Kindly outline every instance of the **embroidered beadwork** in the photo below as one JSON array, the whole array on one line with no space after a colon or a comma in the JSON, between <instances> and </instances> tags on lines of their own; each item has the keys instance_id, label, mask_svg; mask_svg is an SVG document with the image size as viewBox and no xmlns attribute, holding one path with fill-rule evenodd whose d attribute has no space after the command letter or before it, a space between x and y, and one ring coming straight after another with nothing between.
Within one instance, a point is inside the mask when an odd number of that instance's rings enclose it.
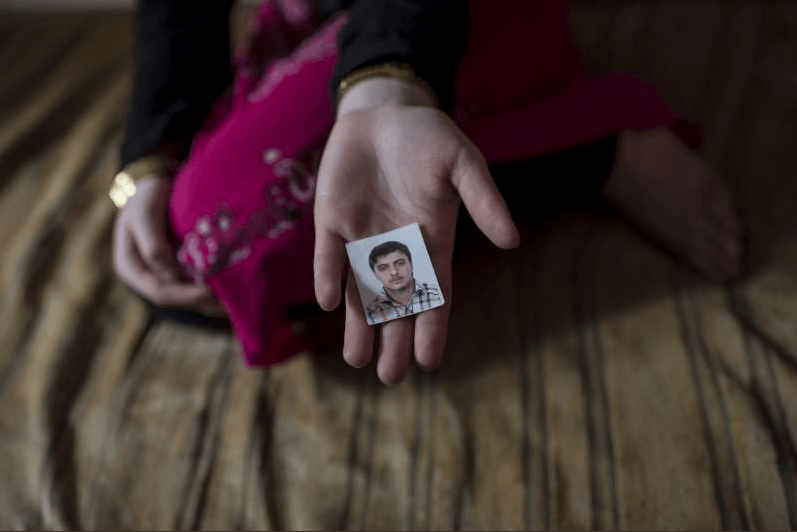
<instances>
[{"instance_id":1,"label":"embroidered beadwork","mask_svg":"<svg viewBox=\"0 0 797 532\"><path fill-rule=\"evenodd\" d=\"M281 159L281 153L278 149L272 148L264 152L263 159L270 164L272 172L278 179L269 183L263 193L267 206L251 215L244 225L238 224L234 213L226 202L218 205L213 215L200 216L195 222L194 229L187 234L181 247L178 251L178 259L189 276L196 282L201 282L218 272L241 262L251 255L251 245L254 240L260 238L274 239L293 229L299 219L311 211L317 176L310 170L318 167L322 149L306 150L296 158Z\"/></svg>"}]
</instances>

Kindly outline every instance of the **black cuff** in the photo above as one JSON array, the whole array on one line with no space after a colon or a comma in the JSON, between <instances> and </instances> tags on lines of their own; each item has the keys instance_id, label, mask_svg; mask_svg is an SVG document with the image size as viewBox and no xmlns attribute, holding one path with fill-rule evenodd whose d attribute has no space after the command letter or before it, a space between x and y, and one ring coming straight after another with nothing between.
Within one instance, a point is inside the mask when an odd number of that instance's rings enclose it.
<instances>
[{"instance_id":1,"label":"black cuff","mask_svg":"<svg viewBox=\"0 0 797 532\"><path fill-rule=\"evenodd\" d=\"M121 152L121 167L158 147L182 140L188 145L212 107L232 78L229 35L229 14L231 2L227 0L210 2L207 6L186 0L139 0L135 19L135 75L124 143Z\"/></svg>"},{"instance_id":2,"label":"black cuff","mask_svg":"<svg viewBox=\"0 0 797 532\"><path fill-rule=\"evenodd\" d=\"M330 85L331 97L334 106L337 89L342 79L356 69L385 62L396 61L411 64L417 75L431 86L437 97L443 111L450 112L454 104L454 83L456 71L463 56L467 38L467 1L457 0L427 0L423 2L416 0L367 0L355 3L349 12L349 19L339 35L340 57Z\"/></svg>"}]
</instances>

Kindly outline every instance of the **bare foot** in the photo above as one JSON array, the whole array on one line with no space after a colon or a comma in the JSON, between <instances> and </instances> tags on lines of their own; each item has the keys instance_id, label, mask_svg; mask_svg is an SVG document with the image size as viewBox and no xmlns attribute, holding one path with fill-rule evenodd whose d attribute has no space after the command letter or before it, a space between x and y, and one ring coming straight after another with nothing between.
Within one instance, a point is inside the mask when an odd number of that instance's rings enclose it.
<instances>
[{"instance_id":1,"label":"bare foot","mask_svg":"<svg viewBox=\"0 0 797 532\"><path fill-rule=\"evenodd\" d=\"M656 128L648 131L622 131L619 136L617 158L614 168L602 192L607 199L651 237L667 249L715 282L729 282L742 274L742 249L741 224L732 207L729 196L718 176L668 128Z\"/></svg>"}]
</instances>

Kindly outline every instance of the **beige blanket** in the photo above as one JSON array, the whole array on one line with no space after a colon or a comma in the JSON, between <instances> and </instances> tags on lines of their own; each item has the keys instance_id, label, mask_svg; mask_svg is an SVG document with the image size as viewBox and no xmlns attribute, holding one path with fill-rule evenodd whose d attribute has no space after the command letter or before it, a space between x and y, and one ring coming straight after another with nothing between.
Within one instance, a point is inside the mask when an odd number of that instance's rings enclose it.
<instances>
[{"instance_id":1,"label":"beige blanket","mask_svg":"<svg viewBox=\"0 0 797 532\"><path fill-rule=\"evenodd\" d=\"M521 250L495 250L478 233L461 234L456 260L454 309L445 364L433 375L412 371L405 383L390 389L377 383L374 369L348 370L337 355L300 357L268 372L244 369L232 336L148 321L144 306L113 276L110 252L114 208L105 193L115 167L131 80L131 17L124 13L0 17L0 528L165 529L283 528L288 529L609 529L797 529L797 3L790 0L581 1L573 7L573 30L589 64L600 70L630 69L655 82L670 103L707 128L706 156L723 173L750 225L754 274L730 290L704 284L617 221L595 213L570 214L541 229L525 228Z\"/></svg>"}]
</instances>

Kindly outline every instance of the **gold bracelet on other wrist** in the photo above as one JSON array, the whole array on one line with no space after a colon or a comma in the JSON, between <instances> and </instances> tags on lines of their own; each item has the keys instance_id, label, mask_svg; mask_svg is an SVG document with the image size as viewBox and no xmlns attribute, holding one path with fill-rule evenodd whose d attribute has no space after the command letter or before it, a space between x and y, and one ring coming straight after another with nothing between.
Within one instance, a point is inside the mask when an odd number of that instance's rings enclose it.
<instances>
[{"instance_id":1,"label":"gold bracelet on other wrist","mask_svg":"<svg viewBox=\"0 0 797 532\"><path fill-rule=\"evenodd\" d=\"M109 196L116 206L120 209L125 205L129 198L135 194L136 190L136 184L142 179L149 176L158 175L167 175L171 168L170 160L164 155L160 154L150 154L134 161L129 164L115 176L109 192Z\"/></svg>"},{"instance_id":2,"label":"gold bracelet on other wrist","mask_svg":"<svg viewBox=\"0 0 797 532\"><path fill-rule=\"evenodd\" d=\"M405 63L390 62L372 66L360 68L347 75L340 83L337 89L336 98L336 104L339 105L344 95L361 82L376 78L384 78L395 79L412 83L419 87L431 96L437 106L438 101L435 93L429 84L424 80L417 76L412 66Z\"/></svg>"}]
</instances>

